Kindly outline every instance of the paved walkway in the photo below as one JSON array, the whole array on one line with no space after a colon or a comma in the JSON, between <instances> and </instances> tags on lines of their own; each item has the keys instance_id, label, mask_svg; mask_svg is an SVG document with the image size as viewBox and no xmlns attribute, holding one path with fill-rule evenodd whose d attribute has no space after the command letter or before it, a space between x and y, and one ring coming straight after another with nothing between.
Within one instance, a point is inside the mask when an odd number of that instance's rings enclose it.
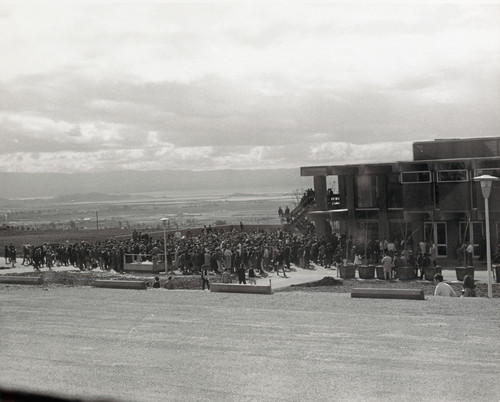
<instances>
[{"instance_id":1,"label":"paved walkway","mask_svg":"<svg viewBox=\"0 0 500 402\"><path fill-rule=\"evenodd\" d=\"M315 281L319 280L327 276L337 277L337 271L335 268L329 269L313 264L310 269L304 269L292 266L293 270L285 274L288 276L284 278L281 271L279 276L275 273L270 273L267 278L257 278L257 284L262 285L268 285L270 279L273 289L286 287L293 285ZM35 272L32 266L25 267L18 262L14 268L2 269L7 267L0 263L0 275L6 275ZM457 282L456 277L455 270L443 268L442 273L445 281L452 282ZM476 282L482 282L487 283L487 270L476 270L474 275ZM58 267L56 266L51 269L54 271L73 271L77 272L80 270L72 266L64 266ZM493 285L500 286L495 281L493 278ZM44 272L48 271L47 267L40 270ZM95 269L96 272L104 272L99 269Z\"/></svg>"}]
</instances>

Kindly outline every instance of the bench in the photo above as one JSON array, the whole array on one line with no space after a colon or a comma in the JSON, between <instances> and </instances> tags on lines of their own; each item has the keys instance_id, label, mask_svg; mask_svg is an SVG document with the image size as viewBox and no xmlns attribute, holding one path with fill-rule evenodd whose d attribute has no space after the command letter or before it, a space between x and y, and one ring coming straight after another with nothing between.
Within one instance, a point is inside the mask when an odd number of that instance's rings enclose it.
<instances>
[{"instance_id":1,"label":"bench","mask_svg":"<svg viewBox=\"0 0 500 402\"><path fill-rule=\"evenodd\" d=\"M43 285L44 281L41 277L35 277L15 276L0 276L0 283L13 284L37 285Z\"/></svg>"},{"instance_id":2,"label":"bench","mask_svg":"<svg viewBox=\"0 0 500 402\"><path fill-rule=\"evenodd\" d=\"M104 288L127 289L138 289L140 290L147 289L146 281L118 280L95 280L93 286L100 288Z\"/></svg>"},{"instance_id":3,"label":"bench","mask_svg":"<svg viewBox=\"0 0 500 402\"><path fill-rule=\"evenodd\" d=\"M425 300L424 292L423 289L396 289L374 288L353 288L351 294L351 298L370 298L393 299L400 299L421 300Z\"/></svg>"},{"instance_id":4,"label":"bench","mask_svg":"<svg viewBox=\"0 0 500 402\"><path fill-rule=\"evenodd\" d=\"M241 293L260 294L272 294L271 282L269 282L269 285L252 285L242 284L220 283L210 283L210 291L213 292Z\"/></svg>"}]
</instances>

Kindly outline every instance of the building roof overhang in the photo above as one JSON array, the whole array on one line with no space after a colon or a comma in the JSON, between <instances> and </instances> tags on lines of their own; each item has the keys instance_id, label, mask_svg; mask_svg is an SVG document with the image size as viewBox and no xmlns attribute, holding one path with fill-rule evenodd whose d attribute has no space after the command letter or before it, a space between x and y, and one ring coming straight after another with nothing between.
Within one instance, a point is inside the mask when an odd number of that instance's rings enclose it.
<instances>
[{"instance_id":1,"label":"building roof overhang","mask_svg":"<svg viewBox=\"0 0 500 402\"><path fill-rule=\"evenodd\" d=\"M350 175L354 176L374 174L384 174L399 173L406 170L413 165L429 164L430 168L436 164L441 163L462 161L466 163L466 168L479 169L486 169L490 168L491 162L499 162L494 165L500 169L500 157L480 157L476 158L455 158L439 159L419 160L401 161L384 163L341 165L315 166L300 167L300 176L327 176L331 175L346 176Z\"/></svg>"}]
</instances>

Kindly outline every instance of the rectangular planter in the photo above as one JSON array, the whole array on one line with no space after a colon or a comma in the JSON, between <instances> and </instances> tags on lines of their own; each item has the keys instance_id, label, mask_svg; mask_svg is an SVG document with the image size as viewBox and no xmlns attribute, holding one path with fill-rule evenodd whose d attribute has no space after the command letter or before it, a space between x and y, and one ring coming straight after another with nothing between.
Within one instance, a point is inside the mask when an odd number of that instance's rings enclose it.
<instances>
[{"instance_id":1,"label":"rectangular planter","mask_svg":"<svg viewBox=\"0 0 500 402\"><path fill-rule=\"evenodd\" d=\"M415 268L413 267L399 267L398 270L398 278L401 280L413 280L416 278L415 273Z\"/></svg>"},{"instance_id":2,"label":"rectangular planter","mask_svg":"<svg viewBox=\"0 0 500 402\"><path fill-rule=\"evenodd\" d=\"M458 267L455 269L456 273L457 280L459 281L463 281L463 280L466 275L470 275L474 280L474 267L470 266L466 267Z\"/></svg>"},{"instance_id":3,"label":"rectangular planter","mask_svg":"<svg viewBox=\"0 0 500 402\"><path fill-rule=\"evenodd\" d=\"M496 279L496 283L500 283L500 277L499 279L500 271L500 265L493 265L491 269L495 271Z\"/></svg>"},{"instance_id":4,"label":"rectangular planter","mask_svg":"<svg viewBox=\"0 0 500 402\"><path fill-rule=\"evenodd\" d=\"M435 267L428 267L424 268L423 267L425 280L432 281L433 281L435 273L436 274L442 274L442 267L438 266Z\"/></svg>"},{"instance_id":5,"label":"rectangular planter","mask_svg":"<svg viewBox=\"0 0 500 402\"><path fill-rule=\"evenodd\" d=\"M375 267L376 271L377 280L378 279L383 280L385 279L384 274L384 269L382 265L380 265Z\"/></svg>"},{"instance_id":6,"label":"rectangular planter","mask_svg":"<svg viewBox=\"0 0 500 402\"><path fill-rule=\"evenodd\" d=\"M356 266L352 265L348 265L346 266L342 265L338 267L340 277L344 279L353 279L355 278Z\"/></svg>"},{"instance_id":7,"label":"rectangular planter","mask_svg":"<svg viewBox=\"0 0 500 402\"><path fill-rule=\"evenodd\" d=\"M358 267L358 274L360 279L374 279L375 275L375 266L373 265L365 266L367 265L362 265Z\"/></svg>"}]
</instances>

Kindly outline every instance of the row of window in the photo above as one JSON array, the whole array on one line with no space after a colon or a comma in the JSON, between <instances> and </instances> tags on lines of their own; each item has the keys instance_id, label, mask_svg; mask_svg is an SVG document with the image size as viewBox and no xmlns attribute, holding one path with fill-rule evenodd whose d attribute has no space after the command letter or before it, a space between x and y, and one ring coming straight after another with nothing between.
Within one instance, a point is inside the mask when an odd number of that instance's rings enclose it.
<instances>
[{"instance_id":1,"label":"row of window","mask_svg":"<svg viewBox=\"0 0 500 402\"><path fill-rule=\"evenodd\" d=\"M443 257L449 256L449 249L447 227L447 222L424 222L424 241L436 243L438 256ZM481 246L484 239L483 222L479 221L466 222L462 220L459 224L459 237L458 241L462 244L472 243L474 247L474 255L477 256L481 254ZM390 233L394 236L390 239L399 241L404 240L408 243L415 232L413 230L410 222L400 221L402 222L390 222ZM379 234L378 222L363 222L359 227L364 231L367 239L372 240L380 239ZM497 236L500 236L500 222L497 222ZM453 250L452 255L457 253Z\"/></svg>"},{"instance_id":2,"label":"row of window","mask_svg":"<svg viewBox=\"0 0 500 402\"><path fill-rule=\"evenodd\" d=\"M435 182L466 182L470 180L469 170L440 170L435 172ZM431 183L433 176L431 171L409 171L400 173L400 182L404 184L419 183ZM481 176L479 175L487 174L500 177L500 169L478 169L474 171L474 177Z\"/></svg>"},{"instance_id":3,"label":"row of window","mask_svg":"<svg viewBox=\"0 0 500 402\"><path fill-rule=\"evenodd\" d=\"M440 180L433 186L420 186L416 185L412 186L407 186L401 182L397 174L391 175L386 177L386 186L381 190L379 186L379 177L375 175L357 176L354 182L354 206L359 209L376 209L381 208L383 204L390 209L425 210L429 208L434 208L448 210L461 210L473 208L477 208L478 201L477 198L481 195L474 190L471 194L469 186L465 184L466 180L458 180L452 181L453 177L443 175L449 171L441 171ZM416 183L425 183L423 180ZM467 177L467 171L465 171L465 177ZM452 186L453 182L458 184ZM402 174L411 173L412 172L406 172Z\"/></svg>"}]
</instances>

